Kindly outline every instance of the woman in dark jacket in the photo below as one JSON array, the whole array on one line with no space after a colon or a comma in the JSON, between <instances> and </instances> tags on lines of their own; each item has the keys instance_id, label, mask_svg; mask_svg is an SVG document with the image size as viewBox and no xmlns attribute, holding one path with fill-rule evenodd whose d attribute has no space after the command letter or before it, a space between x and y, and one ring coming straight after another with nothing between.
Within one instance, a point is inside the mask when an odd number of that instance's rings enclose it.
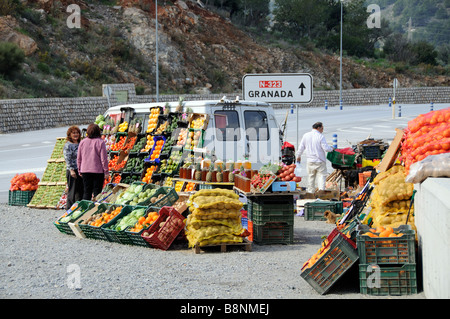
<instances>
[{"instance_id":1,"label":"woman in dark jacket","mask_svg":"<svg viewBox=\"0 0 450 319\"><path fill-rule=\"evenodd\" d=\"M81 133L80 129L76 126L71 126L67 131L66 138L67 142L64 146L63 152L66 165L66 176L68 187L68 191L66 205L66 210L70 209L71 206L76 202L82 200L83 194L83 181L81 177L78 172L77 160L78 148L79 144L81 140Z\"/></svg>"}]
</instances>

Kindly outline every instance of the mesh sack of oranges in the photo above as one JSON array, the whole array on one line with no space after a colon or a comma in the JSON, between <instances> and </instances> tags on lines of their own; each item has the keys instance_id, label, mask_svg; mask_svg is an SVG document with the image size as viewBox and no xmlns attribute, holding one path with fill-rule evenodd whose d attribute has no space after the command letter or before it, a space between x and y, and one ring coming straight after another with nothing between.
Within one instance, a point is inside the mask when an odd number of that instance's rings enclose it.
<instances>
[{"instance_id":1,"label":"mesh sack of oranges","mask_svg":"<svg viewBox=\"0 0 450 319\"><path fill-rule=\"evenodd\" d=\"M435 155L450 152L450 107L443 109L429 112L418 116L414 119L408 122L408 126L405 130L404 140L402 144L402 158L405 164L406 174L408 174L411 165L424 159L430 155Z\"/></svg>"}]
</instances>

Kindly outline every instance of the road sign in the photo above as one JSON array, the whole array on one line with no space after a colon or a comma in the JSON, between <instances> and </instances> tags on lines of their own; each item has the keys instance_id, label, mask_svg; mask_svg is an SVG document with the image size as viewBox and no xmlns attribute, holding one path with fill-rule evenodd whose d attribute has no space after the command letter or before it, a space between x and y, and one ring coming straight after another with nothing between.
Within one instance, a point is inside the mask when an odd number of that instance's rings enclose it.
<instances>
[{"instance_id":1,"label":"road sign","mask_svg":"<svg viewBox=\"0 0 450 319\"><path fill-rule=\"evenodd\" d=\"M243 77L242 83L244 100L262 101L270 103L310 103L313 98L313 80L311 75L306 73L284 73L279 74L248 74Z\"/></svg>"}]
</instances>

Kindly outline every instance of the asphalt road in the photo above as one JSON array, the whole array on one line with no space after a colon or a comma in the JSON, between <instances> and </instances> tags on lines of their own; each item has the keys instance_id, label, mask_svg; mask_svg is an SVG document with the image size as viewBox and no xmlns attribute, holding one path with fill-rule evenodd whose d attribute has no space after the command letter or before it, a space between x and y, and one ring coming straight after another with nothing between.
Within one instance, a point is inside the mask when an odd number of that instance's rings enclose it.
<instances>
[{"instance_id":1,"label":"asphalt road","mask_svg":"<svg viewBox=\"0 0 450 319\"><path fill-rule=\"evenodd\" d=\"M348 147L370 137L391 142L395 135L395 128L405 128L408 122L420 114L430 112L430 105L420 104L401 105L401 116L399 116L397 104L394 116L391 108L387 104L374 106L344 106L341 111L339 107L319 108L294 108L293 114L289 109L276 109L276 115L277 121L281 126L288 114L286 125L286 140L297 147L296 140L311 129L312 124L318 121L324 122L324 134L329 144L333 145L333 134L337 134L337 144L339 148ZM15 174L29 172L34 172L40 179L47 165L47 161L50 157L57 138L65 136L68 126L56 128L10 134L0 134L0 203L7 203L10 181ZM450 106L446 104L434 104L434 110L442 109ZM81 129L87 126L80 125ZM303 166L302 172L306 172Z\"/></svg>"}]
</instances>

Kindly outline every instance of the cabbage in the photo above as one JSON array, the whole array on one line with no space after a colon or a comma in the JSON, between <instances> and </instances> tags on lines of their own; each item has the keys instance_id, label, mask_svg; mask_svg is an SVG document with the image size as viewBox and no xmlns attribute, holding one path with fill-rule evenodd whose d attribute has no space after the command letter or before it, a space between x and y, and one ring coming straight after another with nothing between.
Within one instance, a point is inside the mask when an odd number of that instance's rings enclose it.
<instances>
[{"instance_id":1,"label":"cabbage","mask_svg":"<svg viewBox=\"0 0 450 319\"><path fill-rule=\"evenodd\" d=\"M136 194L141 192L143 188L143 185L139 185L135 187L134 193Z\"/></svg>"},{"instance_id":2,"label":"cabbage","mask_svg":"<svg viewBox=\"0 0 450 319\"><path fill-rule=\"evenodd\" d=\"M97 124L102 121L105 121L105 117L101 114L99 114L96 118L95 123Z\"/></svg>"}]
</instances>

